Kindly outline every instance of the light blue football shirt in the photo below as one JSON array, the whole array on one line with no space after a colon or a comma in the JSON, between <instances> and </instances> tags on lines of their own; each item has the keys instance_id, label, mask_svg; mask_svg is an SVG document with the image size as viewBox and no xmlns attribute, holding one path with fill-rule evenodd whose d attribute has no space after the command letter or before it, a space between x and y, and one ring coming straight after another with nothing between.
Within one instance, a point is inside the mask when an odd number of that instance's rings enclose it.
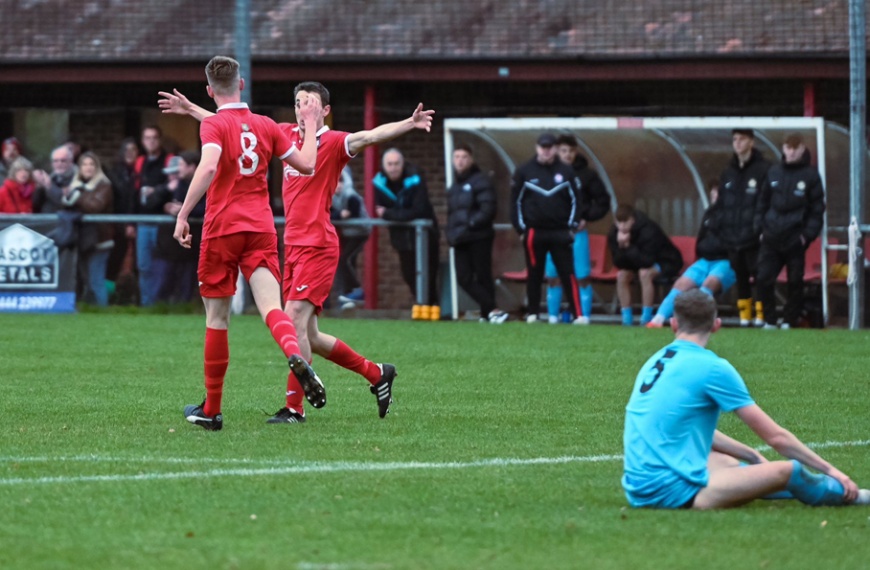
<instances>
[{"instance_id":1,"label":"light blue football shirt","mask_svg":"<svg viewBox=\"0 0 870 570\"><path fill-rule=\"evenodd\" d=\"M707 462L720 412L728 412L754 403L741 376L729 362L691 341L677 340L652 356L643 366L637 377L626 410L624 437L624 472L622 483L631 506L677 508L691 499L708 481Z\"/></svg>"}]
</instances>

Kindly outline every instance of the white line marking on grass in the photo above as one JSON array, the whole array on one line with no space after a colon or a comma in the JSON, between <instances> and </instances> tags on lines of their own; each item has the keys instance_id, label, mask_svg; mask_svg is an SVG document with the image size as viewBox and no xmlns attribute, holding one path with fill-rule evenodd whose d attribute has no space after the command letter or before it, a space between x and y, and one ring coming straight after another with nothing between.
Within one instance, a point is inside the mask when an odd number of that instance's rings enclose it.
<instances>
[{"instance_id":1,"label":"white line marking on grass","mask_svg":"<svg viewBox=\"0 0 870 570\"><path fill-rule=\"evenodd\" d=\"M85 482L110 482L197 479L220 477L276 476L292 474L416 470L459 469L488 467L503 467L537 465L553 465L573 463L597 463L623 460L623 454L612 455L568 456L549 458L498 458L461 462L276 462L266 460L259 463L276 465L272 467L258 468L216 469L203 471L67 476L0 479L0 486L9 486L31 484L63 484ZM175 458L129 458L84 455L65 457L0 457L0 463L81 461L88 462L159 462L195 465L206 460ZM836 442L832 441L809 444L813 448L856 447L870 445L870 439L847 442ZM211 462L240 463L258 463L255 459L212 459Z\"/></svg>"}]
</instances>

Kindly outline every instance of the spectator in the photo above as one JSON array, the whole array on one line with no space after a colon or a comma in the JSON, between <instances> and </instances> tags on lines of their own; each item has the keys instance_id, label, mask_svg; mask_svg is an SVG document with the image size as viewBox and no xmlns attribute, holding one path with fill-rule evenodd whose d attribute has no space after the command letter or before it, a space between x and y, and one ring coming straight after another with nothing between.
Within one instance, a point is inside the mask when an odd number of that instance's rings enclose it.
<instances>
[{"instance_id":1,"label":"spectator","mask_svg":"<svg viewBox=\"0 0 870 570\"><path fill-rule=\"evenodd\" d=\"M737 280L738 307L741 326L749 326L752 322L753 302L751 284L751 279L755 276L759 245L758 236L753 226L758 194L766 179L770 164L754 146L754 131L750 129L732 129L732 145L734 154L730 163L720 176L719 193L720 206L717 213L720 236L729 253L729 259ZM755 326L763 325L763 313L760 303L756 303Z\"/></svg>"},{"instance_id":2,"label":"spectator","mask_svg":"<svg viewBox=\"0 0 870 570\"><path fill-rule=\"evenodd\" d=\"M0 185L9 176L8 171L13 161L20 156L22 151L20 142L14 137L8 137L0 145Z\"/></svg>"},{"instance_id":3,"label":"spectator","mask_svg":"<svg viewBox=\"0 0 870 570\"><path fill-rule=\"evenodd\" d=\"M403 154L395 147L384 152L382 159L382 170L374 177L373 182L376 192L376 212L378 217L391 221L404 222L420 219L431 220L433 224L429 231L428 248L428 298L422 300L440 314L439 296L437 286L437 275L439 263L439 233L438 224L430 201L427 187L424 179L414 166L405 162ZM391 243L398 254L402 276L417 303L415 229L411 227L391 227L389 229Z\"/></svg>"},{"instance_id":4,"label":"spectator","mask_svg":"<svg viewBox=\"0 0 870 570\"><path fill-rule=\"evenodd\" d=\"M352 308L364 300L363 291L356 272L356 261L359 253L367 241L371 230L370 227L352 225L336 227L339 239L339 258L333 288L333 293L337 294L339 301L344 304L342 308ZM332 221L369 219L362 197L355 190L349 166L345 166L342 170L339 182L332 198L330 217Z\"/></svg>"},{"instance_id":5,"label":"spectator","mask_svg":"<svg viewBox=\"0 0 870 570\"><path fill-rule=\"evenodd\" d=\"M164 202L152 196L157 186L164 184L169 180L163 170L167 166L172 155L163 149L161 138L161 130L156 125L143 128L141 140L145 153L137 158L134 167L134 174L139 195L137 214L163 214ZM140 302L142 306L151 306L155 301L158 290L163 278L158 272L152 261L157 245L157 237L158 225L149 223L141 223L137 225L136 242L137 266L139 273Z\"/></svg>"},{"instance_id":6,"label":"spectator","mask_svg":"<svg viewBox=\"0 0 870 570\"><path fill-rule=\"evenodd\" d=\"M818 170L811 163L811 155L799 133L791 133L784 140L782 162L771 167L759 196L754 225L755 231L759 233L761 244L758 259L758 295L765 312L765 329L777 328L777 314L775 294L776 277L784 265L787 269L787 298L783 311L782 329L786 329L798 325L803 302L805 251L811 242L818 237L823 227L825 206L825 196Z\"/></svg>"},{"instance_id":7,"label":"spectator","mask_svg":"<svg viewBox=\"0 0 870 570\"><path fill-rule=\"evenodd\" d=\"M728 291L736 279L727 256L727 251L723 246L714 222L718 197L718 181L714 180L708 183L710 204L702 219L696 242L696 261L677 280L669 293L662 302L652 320L646 326L650 328L661 328L672 315L676 297L682 292L697 288L709 295L714 296Z\"/></svg>"},{"instance_id":8,"label":"spectator","mask_svg":"<svg viewBox=\"0 0 870 570\"><path fill-rule=\"evenodd\" d=\"M666 279L674 279L682 267L683 262L681 254L658 224L649 219L646 215L627 204L622 204L616 209L615 222L608 235L608 242L614 265L617 269L617 291L622 313L622 324L628 326L633 325L631 284L637 272L641 287L642 306L641 325L646 325L653 318L653 305L655 294L655 279L660 276Z\"/></svg>"},{"instance_id":9,"label":"spectator","mask_svg":"<svg viewBox=\"0 0 870 570\"><path fill-rule=\"evenodd\" d=\"M571 284L571 291L577 290L576 281L573 275L573 233L579 227L580 203L579 190L574 182L573 168L557 159L556 138L552 133L543 133L537 139L535 156L514 170L511 191L511 222L523 241L527 268L528 323L537 322L540 306L541 288L543 283L546 254L551 254L557 272L562 282ZM579 313L581 309L576 295L570 294L567 299L574 324L588 324L588 317Z\"/></svg>"},{"instance_id":10,"label":"spectator","mask_svg":"<svg viewBox=\"0 0 870 570\"><path fill-rule=\"evenodd\" d=\"M107 269L107 278L114 283L118 301L134 303L138 292L138 280L135 275L135 244L136 228L135 224L116 224L114 235L115 245L111 251ZM134 214L137 208L137 194L135 174L135 165L140 152L135 138L130 137L124 139L121 143L115 164L108 174L113 186L113 196L114 214Z\"/></svg>"},{"instance_id":11,"label":"spectator","mask_svg":"<svg viewBox=\"0 0 870 570\"><path fill-rule=\"evenodd\" d=\"M157 300L164 302L188 302L193 300L197 282L196 271L202 232L202 222L193 222L203 218L205 214L205 196L194 207L190 215L192 219L190 224L191 248L180 247L173 237L174 225L161 224L158 229L158 236L154 262L158 265L157 273L164 277L157 293ZM164 213L177 217L185 198L200 158L199 152L186 151L172 158L164 171L169 178L169 183L157 187L154 196L165 196Z\"/></svg>"},{"instance_id":12,"label":"spectator","mask_svg":"<svg viewBox=\"0 0 870 570\"><path fill-rule=\"evenodd\" d=\"M574 275L577 280L581 314L587 317L591 315L593 299L593 291L590 279L591 265L587 224L601 219L610 211L610 198L598 174L588 166L588 160L578 152L578 145L576 137L572 135L562 135L557 140L559 159L572 167L576 176L575 181L581 194L580 220L574 239L573 249L574 263ZM548 280L547 303L550 324L558 323L563 293L563 289L549 253L546 260L545 276Z\"/></svg>"},{"instance_id":13,"label":"spectator","mask_svg":"<svg viewBox=\"0 0 870 570\"><path fill-rule=\"evenodd\" d=\"M35 186L32 179L33 167L31 162L23 157L18 157L9 165L8 176L0 187L0 213L19 214L29 214L33 212L33 197Z\"/></svg>"},{"instance_id":14,"label":"spectator","mask_svg":"<svg viewBox=\"0 0 870 570\"><path fill-rule=\"evenodd\" d=\"M64 199L70 194L72 180L77 173L72 153L67 146L63 145L54 149L51 154L52 171L50 175L41 170L35 170L33 175L36 186L33 208L36 213L54 213L67 208Z\"/></svg>"},{"instance_id":15,"label":"spectator","mask_svg":"<svg viewBox=\"0 0 870 570\"><path fill-rule=\"evenodd\" d=\"M481 318L498 325L507 319L508 314L496 308L494 284L492 274L492 252L494 236L493 222L496 212L497 203L496 194L490 177L483 173L474 161L472 148L466 144L457 144L453 150L452 161L454 172L454 181L447 191L447 220L446 235L448 243L454 248L456 274L458 283L479 305Z\"/></svg>"},{"instance_id":16,"label":"spectator","mask_svg":"<svg viewBox=\"0 0 870 570\"><path fill-rule=\"evenodd\" d=\"M91 294L98 306L106 306L108 302L108 290L106 286L106 270L109 254L113 246L113 225L109 223L83 223L79 229L78 250L79 275L87 285L84 299L88 300ZM79 158L78 171L72 181L69 193L61 200L66 208L88 214L104 214L111 213L113 209L113 198L111 182L104 174L98 157L93 152L83 152Z\"/></svg>"}]
</instances>

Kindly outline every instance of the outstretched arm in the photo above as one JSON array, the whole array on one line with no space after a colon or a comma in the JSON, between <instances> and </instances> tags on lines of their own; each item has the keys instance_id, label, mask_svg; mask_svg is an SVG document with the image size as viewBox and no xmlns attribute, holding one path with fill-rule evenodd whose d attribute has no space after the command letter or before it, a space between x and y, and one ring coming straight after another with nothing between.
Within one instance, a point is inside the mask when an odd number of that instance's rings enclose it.
<instances>
[{"instance_id":1,"label":"outstretched arm","mask_svg":"<svg viewBox=\"0 0 870 570\"><path fill-rule=\"evenodd\" d=\"M847 502L851 502L857 497L858 487L850 478L811 450L789 431L781 427L756 404L753 404L736 409L735 413L743 422L776 451L787 458L793 459L839 481L845 489L845 498Z\"/></svg>"},{"instance_id":2,"label":"outstretched arm","mask_svg":"<svg viewBox=\"0 0 870 570\"><path fill-rule=\"evenodd\" d=\"M430 133L434 110L423 110L423 104L419 103L410 118L401 121L384 124L370 130L356 132L349 135L347 139L348 149L351 155L355 155L368 146L386 142L402 135L414 129L420 129Z\"/></svg>"},{"instance_id":3,"label":"outstretched arm","mask_svg":"<svg viewBox=\"0 0 870 570\"><path fill-rule=\"evenodd\" d=\"M157 92L163 98L158 100L158 105L164 114L178 114L191 116L200 122L205 118L215 114L189 101L188 98L176 89L173 89L173 93L163 92Z\"/></svg>"}]
</instances>

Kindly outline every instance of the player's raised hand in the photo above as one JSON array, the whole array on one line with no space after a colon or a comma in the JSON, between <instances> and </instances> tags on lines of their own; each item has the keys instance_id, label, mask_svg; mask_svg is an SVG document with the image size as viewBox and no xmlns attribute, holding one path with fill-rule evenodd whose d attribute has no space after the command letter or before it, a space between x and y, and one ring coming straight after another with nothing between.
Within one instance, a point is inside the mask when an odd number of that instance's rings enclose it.
<instances>
[{"instance_id":1,"label":"player's raised hand","mask_svg":"<svg viewBox=\"0 0 870 570\"><path fill-rule=\"evenodd\" d=\"M189 225L186 219L182 219L179 217L176 222L175 230L173 236L179 243L183 247L189 249L191 248L192 237L189 229Z\"/></svg>"},{"instance_id":2,"label":"player's raised hand","mask_svg":"<svg viewBox=\"0 0 870 570\"><path fill-rule=\"evenodd\" d=\"M296 108L297 120L302 123L307 127L311 127L316 128L317 121L322 111L322 105L319 97L308 95L299 97L296 102Z\"/></svg>"},{"instance_id":3,"label":"player's raised hand","mask_svg":"<svg viewBox=\"0 0 870 570\"><path fill-rule=\"evenodd\" d=\"M173 89L173 93L161 91L157 93L163 98L158 100L158 105L164 114L188 114L193 107L189 99L176 89Z\"/></svg>"},{"instance_id":4,"label":"player's raised hand","mask_svg":"<svg viewBox=\"0 0 870 570\"><path fill-rule=\"evenodd\" d=\"M411 117L415 128L425 130L426 132L430 132L433 119L432 120L432 115L434 115L435 110L424 110L422 102L420 102Z\"/></svg>"}]
</instances>

